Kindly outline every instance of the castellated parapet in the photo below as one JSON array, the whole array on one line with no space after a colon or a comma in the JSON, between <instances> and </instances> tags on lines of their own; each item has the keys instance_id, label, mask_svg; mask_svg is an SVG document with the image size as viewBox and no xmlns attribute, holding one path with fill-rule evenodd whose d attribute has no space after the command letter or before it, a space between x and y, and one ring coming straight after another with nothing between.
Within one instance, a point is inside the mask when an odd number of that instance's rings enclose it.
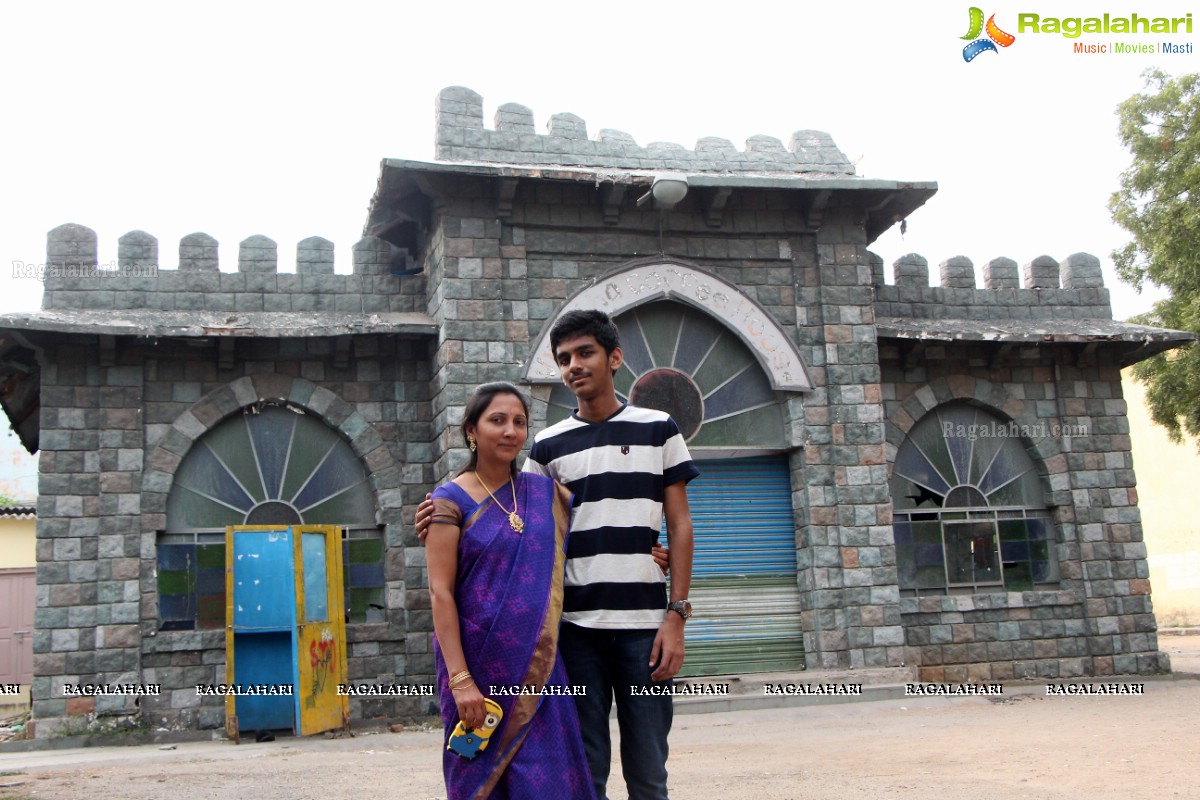
<instances>
[{"instance_id":1,"label":"castellated parapet","mask_svg":"<svg viewBox=\"0 0 1200 800\"><path fill-rule=\"evenodd\" d=\"M594 140L588 138L585 120L571 113L554 113L547 122L547 133L537 134L532 110L512 102L498 107L493 130L485 129L482 96L470 89L456 86L443 89L438 95L436 111L436 158L441 161L464 163L476 162L515 165L542 165L699 173L737 173L854 175L854 167L825 131L801 130L793 133L786 147L778 138L765 135L751 136L741 151L726 138L702 137L691 151L676 143L655 142L640 147L629 133L611 129L601 129Z\"/></svg>"},{"instance_id":2,"label":"castellated parapet","mask_svg":"<svg viewBox=\"0 0 1200 800\"><path fill-rule=\"evenodd\" d=\"M48 232L46 262L34 277L44 279L43 309L202 311L333 312L410 312L423 309L424 275L397 274L397 247L370 235L353 245L353 274L335 274L334 243L318 236L297 243L295 272L278 272L277 243L263 235L250 236L239 244L236 272L220 272L217 240L205 233L193 233L180 240L178 268L170 270L159 266L159 240L144 231L132 231L119 238L116 264L99 265L96 233L83 225L68 223Z\"/></svg>"},{"instance_id":3,"label":"castellated parapet","mask_svg":"<svg viewBox=\"0 0 1200 800\"><path fill-rule=\"evenodd\" d=\"M964 256L955 256L940 263L940 285L930 287L929 262L920 254L906 254L893 263L894 284L885 285L883 259L871 253L871 265L876 294L875 307L877 315L890 318L985 320L1113 319L1109 291L1105 288L1099 259L1085 252L1068 255L1060 262L1048 256L1039 256L1020 268L1014 260L1004 257L992 259L982 269L982 288L977 288L973 262Z\"/></svg>"}]
</instances>

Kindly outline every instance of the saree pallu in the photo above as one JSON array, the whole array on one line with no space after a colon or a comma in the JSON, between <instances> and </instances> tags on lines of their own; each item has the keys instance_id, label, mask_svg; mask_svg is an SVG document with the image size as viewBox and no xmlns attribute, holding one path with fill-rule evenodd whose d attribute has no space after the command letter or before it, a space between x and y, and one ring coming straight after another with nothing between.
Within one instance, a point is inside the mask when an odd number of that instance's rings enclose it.
<instances>
[{"instance_id":1,"label":"saree pallu","mask_svg":"<svg viewBox=\"0 0 1200 800\"><path fill-rule=\"evenodd\" d=\"M518 512L525 522L523 534L512 530L506 513L489 497L477 505L461 488L450 482L434 491L435 516L462 519L455 595L466 664L482 693L496 701L505 712L485 751L470 761L446 750L442 755L448 800L475 798L524 798L540 800L595 798L579 732L574 700L569 694L541 693L542 688L570 686L557 648L562 605L566 542L570 513L570 495L564 488L542 476L520 473L516 478ZM441 715L447 739L459 719L441 649L435 637L434 643ZM492 687L530 687L531 693L512 696L490 691ZM511 496L509 488L502 486L503 496Z\"/></svg>"}]
</instances>

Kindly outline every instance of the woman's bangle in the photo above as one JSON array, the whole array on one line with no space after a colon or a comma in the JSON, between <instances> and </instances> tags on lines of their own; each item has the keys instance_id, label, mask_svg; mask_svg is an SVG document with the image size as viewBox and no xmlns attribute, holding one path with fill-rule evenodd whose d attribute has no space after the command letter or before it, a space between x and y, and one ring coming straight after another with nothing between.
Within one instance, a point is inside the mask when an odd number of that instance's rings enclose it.
<instances>
[{"instance_id":1,"label":"woman's bangle","mask_svg":"<svg viewBox=\"0 0 1200 800\"><path fill-rule=\"evenodd\" d=\"M448 684L452 689L457 685L461 685L462 681L471 679L471 675L468 670L464 670L449 678Z\"/></svg>"},{"instance_id":2,"label":"woman's bangle","mask_svg":"<svg viewBox=\"0 0 1200 800\"><path fill-rule=\"evenodd\" d=\"M452 692L454 692L465 689L475 685L473 680L468 683L457 686L450 687Z\"/></svg>"}]
</instances>

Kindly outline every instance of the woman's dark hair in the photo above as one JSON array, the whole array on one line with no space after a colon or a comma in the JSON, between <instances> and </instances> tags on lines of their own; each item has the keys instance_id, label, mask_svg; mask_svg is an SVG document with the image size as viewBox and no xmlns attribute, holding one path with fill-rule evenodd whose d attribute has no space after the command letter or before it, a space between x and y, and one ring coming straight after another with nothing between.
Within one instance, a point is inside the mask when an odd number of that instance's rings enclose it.
<instances>
[{"instance_id":1,"label":"woman's dark hair","mask_svg":"<svg viewBox=\"0 0 1200 800\"><path fill-rule=\"evenodd\" d=\"M474 391L465 404L463 418L460 428L464 443L467 443L467 426L477 426L482 416L497 395L510 394L516 396L521 403L527 420L529 416L529 401L517 387L507 382L491 382L480 386ZM472 471L477 467L478 453L471 450L468 462L457 472L456 476ZM512 473L515 477L518 470L515 459L511 466Z\"/></svg>"}]
</instances>

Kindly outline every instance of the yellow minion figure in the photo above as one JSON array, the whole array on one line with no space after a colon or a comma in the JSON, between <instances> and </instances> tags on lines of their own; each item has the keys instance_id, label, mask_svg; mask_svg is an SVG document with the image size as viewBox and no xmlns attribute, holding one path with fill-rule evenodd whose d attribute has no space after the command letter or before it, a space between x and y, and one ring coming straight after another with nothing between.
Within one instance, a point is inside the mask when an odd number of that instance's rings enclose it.
<instances>
[{"instance_id":1,"label":"yellow minion figure","mask_svg":"<svg viewBox=\"0 0 1200 800\"><path fill-rule=\"evenodd\" d=\"M486 713L482 727L475 729L467 729L460 720L449 738L447 749L467 759L472 759L487 747L490 737L498 726L503 716L503 710L496 702L489 698L484 698Z\"/></svg>"}]
</instances>

